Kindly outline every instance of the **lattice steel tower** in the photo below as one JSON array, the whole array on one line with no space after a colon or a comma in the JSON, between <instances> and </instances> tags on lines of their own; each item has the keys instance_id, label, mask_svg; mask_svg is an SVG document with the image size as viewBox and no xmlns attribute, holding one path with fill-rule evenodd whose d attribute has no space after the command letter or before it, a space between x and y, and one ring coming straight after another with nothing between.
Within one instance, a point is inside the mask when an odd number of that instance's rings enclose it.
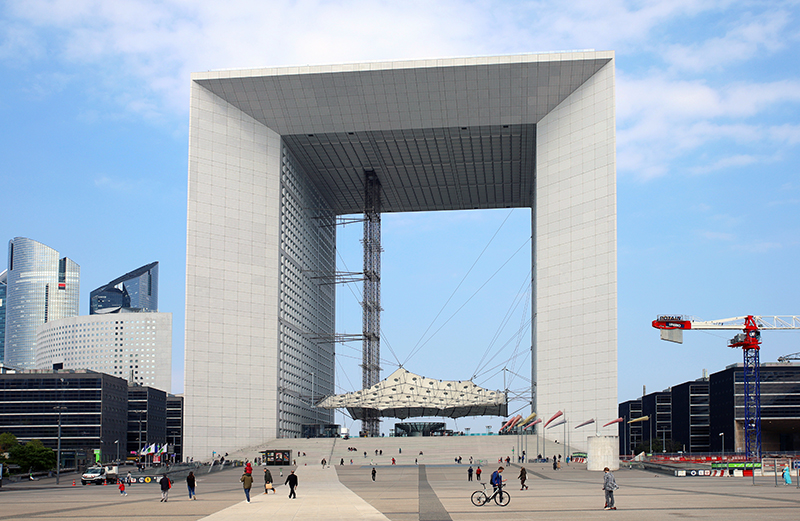
<instances>
[{"instance_id":1,"label":"lattice steel tower","mask_svg":"<svg viewBox=\"0 0 800 521\"><path fill-rule=\"evenodd\" d=\"M380 195L381 185L374 170L365 170L365 194L363 248L364 261L363 315L362 389L367 389L379 382L380 376L380 314L381 310L380 297L381 250L381 208ZM365 418L363 422L363 432L369 436L379 436L380 421L374 411L365 411Z\"/></svg>"}]
</instances>

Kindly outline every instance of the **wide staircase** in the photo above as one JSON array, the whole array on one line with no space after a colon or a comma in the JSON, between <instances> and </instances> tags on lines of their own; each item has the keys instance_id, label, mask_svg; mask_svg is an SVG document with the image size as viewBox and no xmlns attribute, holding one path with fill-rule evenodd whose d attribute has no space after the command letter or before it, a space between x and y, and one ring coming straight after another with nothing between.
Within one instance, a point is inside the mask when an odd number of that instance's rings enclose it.
<instances>
[{"instance_id":1,"label":"wide staircase","mask_svg":"<svg viewBox=\"0 0 800 521\"><path fill-rule=\"evenodd\" d=\"M338 465L343 461L347 465L367 465L391 465L394 457L396 465L433 464L456 464L456 458L461 457L461 465L468 465L471 457L474 465L496 465L499 458L511 457L511 463L516 463L520 450L525 450L528 462L537 455L537 436L527 436L527 445L514 435L504 436L409 437L351 438L314 438L310 439L294 438L272 439L261 445L251 447L230 454L229 458L253 461L262 450L273 449L291 450L293 459L298 466L309 465L320 465L323 458L329 464ZM547 455L551 457L555 454L568 455L568 450L564 445L548 440L546 445ZM545 453L539 438L538 452Z\"/></svg>"}]
</instances>

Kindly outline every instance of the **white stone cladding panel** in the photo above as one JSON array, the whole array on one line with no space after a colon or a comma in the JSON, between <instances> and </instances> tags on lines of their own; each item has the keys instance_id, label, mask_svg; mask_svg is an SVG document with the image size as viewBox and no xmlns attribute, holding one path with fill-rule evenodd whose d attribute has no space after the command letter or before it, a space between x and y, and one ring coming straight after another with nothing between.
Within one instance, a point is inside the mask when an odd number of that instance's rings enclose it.
<instances>
[{"instance_id":1,"label":"white stone cladding panel","mask_svg":"<svg viewBox=\"0 0 800 521\"><path fill-rule=\"evenodd\" d=\"M191 95L187 237L185 380L185 456L208 459L213 451L225 453L277 435L278 271L280 136L193 82Z\"/></svg>"},{"instance_id":2,"label":"white stone cladding panel","mask_svg":"<svg viewBox=\"0 0 800 521\"><path fill-rule=\"evenodd\" d=\"M593 417L601 425L615 418L617 409L617 306L614 61L600 70L537 124L535 209L533 214L536 297L535 369L537 413L546 420L559 410L565 410L571 442L576 449L587 449L586 436L594 434L594 425L574 432L573 427ZM545 430L547 438L563 438L562 429Z\"/></svg>"},{"instance_id":3,"label":"white stone cladding panel","mask_svg":"<svg viewBox=\"0 0 800 521\"><path fill-rule=\"evenodd\" d=\"M49 370L55 364L63 364L63 369L87 369L113 375L133 383L156 388L171 393L172 359L172 313L149 312L145 313L119 313L78 316L60 319L38 326L36 333L36 369Z\"/></svg>"}]
</instances>

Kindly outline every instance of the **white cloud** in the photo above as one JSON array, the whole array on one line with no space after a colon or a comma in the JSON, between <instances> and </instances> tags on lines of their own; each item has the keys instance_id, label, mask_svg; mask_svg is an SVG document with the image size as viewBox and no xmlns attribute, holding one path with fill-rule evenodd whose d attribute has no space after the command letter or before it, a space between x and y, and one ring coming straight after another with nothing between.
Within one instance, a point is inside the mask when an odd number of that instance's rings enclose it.
<instances>
[{"instance_id":1,"label":"white cloud","mask_svg":"<svg viewBox=\"0 0 800 521\"><path fill-rule=\"evenodd\" d=\"M800 128L791 124L771 124L760 115L800 103L800 80L786 80L762 83L744 82L714 88L705 81L677 79L661 74L644 77L632 77L624 73L618 73L617 82L618 114L618 165L620 172L645 180L667 174L674 159L713 143L737 144L738 148L734 154L726 150L722 158L714 158L705 164L694 165L690 170L696 173L720 170L726 167L749 165L761 160L755 155L741 153L741 146L770 140L783 145L795 145L800 137ZM762 160L772 160L770 156Z\"/></svg>"},{"instance_id":2,"label":"white cloud","mask_svg":"<svg viewBox=\"0 0 800 521\"><path fill-rule=\"evenodd\" d=\"M769 130L770 138L777 141L785 142L786 144L795 145L800 144L800 125L790 124L785 124L772 127Z\"/></svg>"},{"instance_id":3,"label":"white cloud","mask_svg":"<svg viewBox=\"0 0 800 521\"><path fill-rule=\"evenodd\" d=\"M519 2L410 0L405 2L299 0L295 2L243 0L230 2L181 0L12 0L5 5L6 19L0 23L0 59L47 59L91 77L90 93L120 109L150 120L178 116L182 119L188 109L189 74L208 69L333 63L525 52L582 48L617 50L618 164L620 173L644 180L669 174L676 159L711 143L745 143L769 139L790 147L800 141L797 125L756 121L765 111L800 102L800 82L789 67L786 80L723 82L706 72L778 51L795 42L790 3L777 8L725 0L576 1L569 3L543 1ZM719 18L715 27L706 31L682 29L701 19ZM695 171L722 169L727 153L696 166ZM704 72L704 79L678 76L686 70ZM739 161L759 155L738 150ZM705 36L712 30L721 36Z\"/></svg>"},{"instance_id":4,"label":"white cloud","mask_svg":"<svg viewBox=\"0 0 800 521\"><path fill-rule=\"evenodd\" d=\"M711 172L750 165L757 162L758 158L750 155L740 154L721 158L718 160L710 164L696 166L690 169L693 173L702 174L706 174Z\"/></svg>"},{"instance_id":5,"label":"white cloud","mask_svg":"<svg viewBox=\"0 0 800 521\"><path fill-rule=\"evenodd\" d=\"M690 44L675 44L668 46L664 53L665 59L673 68L701 72L711 69L719 69L728 64L752 59L760 53L772 53L784 48L787 42L778 36L785 31L790 22L790 15L784 10L771 10L762 14L744 17L722 36Z\"/></svg>"}]
</instances>

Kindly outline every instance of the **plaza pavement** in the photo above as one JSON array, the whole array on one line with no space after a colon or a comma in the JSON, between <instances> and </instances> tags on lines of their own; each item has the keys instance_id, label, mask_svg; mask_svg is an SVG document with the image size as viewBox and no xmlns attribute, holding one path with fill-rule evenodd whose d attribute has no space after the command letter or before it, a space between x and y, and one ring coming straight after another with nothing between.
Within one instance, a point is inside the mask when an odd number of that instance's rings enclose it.
<instances>
[{"instance_id":1,"label":"plaza pavement","mask_svg":"<svg viewBox=\"0 0 800 521\"><path fill-rule=\"evenodd\" d=\"M800 490L795 486L774 486L774 477L759 477L754 487L751 478L671 477L638 470L621 469L615 473L620 489L616 494L618 511L603 511L602 473L586 471L584 465L574 465L555 472L546 464L527 464L529 491L519 491L518 466L514 464L504 472L512 502L504 509L493 504L475 508L468 498L481 484L467 481L467 465L383 465L377 467L377 479L372 483L369 465L339 465L323 468L320 464L300 466L297 470L299 481L296 500L288 500L288 487L278 485L276 494L263 495L262 468L254 468L255 483L251 503L245 503L240 481L240 468L207 475L198 472L198 501L188 501L184 482L175 483L169 503L160 503L158 485L133 485L128 497L120 497L116 486L72 486L70 477L62 478L62 485L55 487L53 480L6 485L0 491L0 520L73 520L114 519L137 520L217 520L268 519L272 521L303 520L478 521L488 519L579 519L672 520L680 518L723 520L747 517L775 520L796 519L800 513ZM484 466L484 482L496 465ZM281 472L271 468L277 482Z\"/></svg>"}]
</instances>

